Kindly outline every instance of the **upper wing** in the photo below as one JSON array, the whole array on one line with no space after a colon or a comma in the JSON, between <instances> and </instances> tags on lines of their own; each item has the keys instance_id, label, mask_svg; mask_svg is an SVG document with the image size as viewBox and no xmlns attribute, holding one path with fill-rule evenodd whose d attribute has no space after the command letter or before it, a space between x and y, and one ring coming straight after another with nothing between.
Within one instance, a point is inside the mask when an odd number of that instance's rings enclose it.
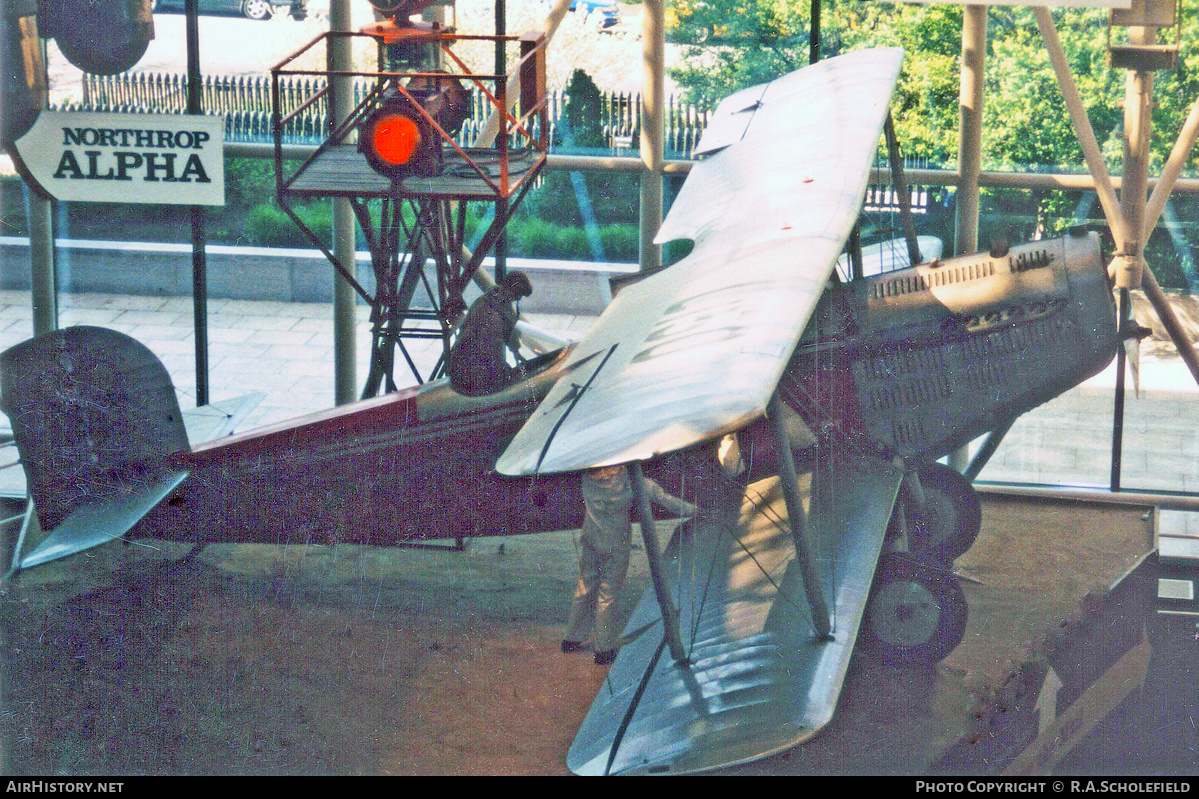
<instances>
[{"instance_id":1,"label":"upper wing","mask_svg":"<svg viewBox=\"0 0 1199 799\"><path fill-rule=\"evenodd\" d=\"M857 216L902 57L901 49L861 51L830 59L729 98L719 108L711 134L706 133L700 147L714 154L694 166L656 240L694 239L694 251L677 265L622 291L575 350L568 365L588 361L556 385L497 462L498 471L510 475L561 472L648 459L739 428L762 413L811 314Z\"/></svg>"}]
</instances>

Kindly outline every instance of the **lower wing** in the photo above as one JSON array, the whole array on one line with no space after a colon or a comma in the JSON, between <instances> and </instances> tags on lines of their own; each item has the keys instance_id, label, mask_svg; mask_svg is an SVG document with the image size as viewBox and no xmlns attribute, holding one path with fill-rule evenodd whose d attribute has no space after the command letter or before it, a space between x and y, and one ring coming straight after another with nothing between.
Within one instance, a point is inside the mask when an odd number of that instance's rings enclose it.
<instances>
[{"instance_id":1,"label":"lower wing","mask_svg":"<svg viewBox=\"0 0 1199 799\"><path fill-rule=\"evenodd\" d=\"M665 646L659 607L652 591L646 592L626 628L626 642L568 752L567 765L578 774L689 773L751 761L789 748L813 736L832 719L861 621L902 475L898 469L877 458L850 456L815 473L810 490L809 536L834 614L833 641L820 641L814 632L777 478L752 483L742 495L728 497L724 508L676 533L666 553L688 662L675 664Z\"/></svg>"}]
</instances>

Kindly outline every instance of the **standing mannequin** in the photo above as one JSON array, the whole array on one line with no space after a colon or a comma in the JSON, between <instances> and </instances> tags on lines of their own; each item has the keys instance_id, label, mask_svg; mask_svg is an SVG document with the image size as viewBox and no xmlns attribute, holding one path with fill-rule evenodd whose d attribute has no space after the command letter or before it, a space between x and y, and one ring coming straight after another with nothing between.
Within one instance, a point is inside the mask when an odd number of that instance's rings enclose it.
<instances>
[{"instance_id":1,"label":"standing mannequin","mask_svg":"<svg viewBox=\"0 0 1199 799\"><path fill-rule=\"evenodd\" d=\"M634 496L628 469L622 465L589 470L581 477L586 516L581 532L580 573L562 645L562 652L571 652L583 649L588 638L594 634L594 661L600 665L609 665L616 657L618 598L627 573L631 548L631 512ZM689 517L695 514L696 508L693 504L672 496L651 480L645 480L651 501L670 512Z\"/></svg>"}]
</instances>

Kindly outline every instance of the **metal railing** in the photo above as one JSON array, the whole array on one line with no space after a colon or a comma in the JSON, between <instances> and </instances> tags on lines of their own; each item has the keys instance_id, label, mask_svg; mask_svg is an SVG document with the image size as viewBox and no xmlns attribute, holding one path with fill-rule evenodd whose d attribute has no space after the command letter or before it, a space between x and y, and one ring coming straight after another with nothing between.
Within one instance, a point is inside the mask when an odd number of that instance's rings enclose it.
<instances>
[{"instance_id":1,"label":"metal railing","mask_svg":"<svg viewBox=\"0 0 1199 799\"><path fill-rule=\"evenodd\" d=\"M64 105L61 110L100 111L124 113L184 113L186 101L186 75L170 73L141 73L110 76L84 74L81 102ZM210 76L203 78L201 92L206 113L226 117L226 138L232 142L270 141L272 136L271 117L271 79L266 76ZM598 125L611 151L634 148L639 132L640 93L634 92L601 92ZM682 157L689 157L707 123L708 111L673 97L667 98L665 144L667 151ZM279 82L280 105L283 115L290 116L323 87L323 78L306 76L285 78ZM319 144L329 128L326 110L296 114L284 134L285 141L298 144ZM455 139L460 145L473 142L490 112L491 105L484 92L472 88L470 116ZM547 92L549 135L553 141L570 96L564 91ZM358 78L353 83L353 106L362 101L374 86L368 78Z\"/></svg>"}]
</instances>

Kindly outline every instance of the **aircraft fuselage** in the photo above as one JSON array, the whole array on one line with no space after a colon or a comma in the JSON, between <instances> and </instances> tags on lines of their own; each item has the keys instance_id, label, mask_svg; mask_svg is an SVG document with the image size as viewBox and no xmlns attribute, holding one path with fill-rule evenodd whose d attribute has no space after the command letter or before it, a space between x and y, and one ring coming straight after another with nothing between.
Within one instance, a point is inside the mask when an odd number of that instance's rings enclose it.
<instances>
[{"instance_id":1,"label":"aircraft fuselage","mask_svg":"<svg viewBox=\"0 0 1199 799\"><path fill-rule=\"evenodd\" d=\"M892 457L933 460L1007 419L1040 404L1102 369L1112 358L1117 340L1111 295L1095 234L1032 242L997 258L983 253L910 267L834 286L827 291L787 369L779 391L820 440ZM577 474L514 478L497 475L492 465L563 371L564 355L523 383L486 397L463 398L442 381L345 406L288 423L224 439L176 456L192 476L138 526L162 537L204 540L251 541L275 543L327 540L386 545L412 540L526 533L579 527L583 512ZM712 447L705 445L655 461L649 473L675 493L689 494L712 477ZM765 425L758 422L741 435L760 451L770 447ZM749 465L774 463L764 452Z\"/></svg>"}]
</instances>

